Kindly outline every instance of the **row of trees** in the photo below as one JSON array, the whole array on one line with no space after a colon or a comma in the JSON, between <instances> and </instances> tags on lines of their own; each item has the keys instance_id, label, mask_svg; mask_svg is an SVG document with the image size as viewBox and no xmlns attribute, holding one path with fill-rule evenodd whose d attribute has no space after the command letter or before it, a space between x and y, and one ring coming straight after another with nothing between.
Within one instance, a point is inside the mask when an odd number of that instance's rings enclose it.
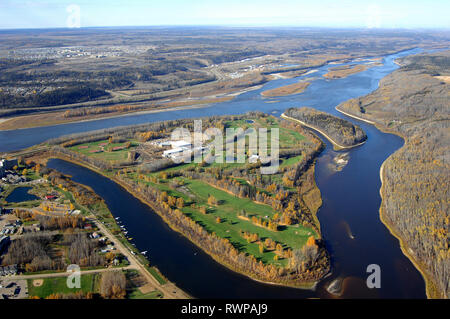
<instances>
[{"instance_id":1,"label":"row of trees","mask_svg":"<svg viewBox=\"0 0 450 319\"><path fill-rule=\"evenodd\" d=\"M285 115L301 121L307 124L317 128L323 131L335 141L344 146L351 146L365 141L367 137L364 131L359 126L355 125L348 121L331 115L327 113L315 110L315 109L307 107L300 108L291 108L285 111Z\"/></svg>"},{"instance_id":2,"label":"row of trees","mask_svg":"<svg viewBox=\"0 0 450 319\"><path fill-rule=\"evenodd\" d=\"M30 234L26 234L12 241L5 255L2 260L2 265L9 265L16 264L22 266L25 270L30 272L44 270L59 270L63 269L65 265L63 261L56 259L52 260L49 255L49 244L54 241L54 235L47 233L41 233L37 234L32 233Z\"/></svg>"},{"instance_id":3,"label":"row of trees","mask_svg":"<svg viewBox=\"0 0 450 319\"><path fill-rule=\"evenodd\" d=\"M312 281L321 277L328 272L328 266L316 270L307 274L292 273L289 269L279 268L270 264L266 265L259 261L253 256L240 251L232 245L228 239L221 238L214 233L209 233L200 225L186 215L180 209L173 209L167 202L161 201L161 196L162 192L157 189L138 183L131 179L121 176L120 181L130 189L133 189L150 203L152 203L152 207L161 215L166 222L218 259L225 263L235 270L242 272L263 280L281 282L290 282L298 280L303 281ZM324 250L321 250L320 259L323 265L327 265L328 256Z\"/></svg>"},{"instance_id":4,"label":"row of trees","mask_svg":"<svg viewBox=\"0 0 450 319\"><path fill-rule=\"evenodd\" d=\"M82 267L105 266L106 262L105 258L99 254L98 250L99 246L99 242L88 238L85 233L76 233L78 234L65 235L71 237L69 241L71 243L69 248L68 257L72 264L77 264Z\"/></svg>"}]
</instances>

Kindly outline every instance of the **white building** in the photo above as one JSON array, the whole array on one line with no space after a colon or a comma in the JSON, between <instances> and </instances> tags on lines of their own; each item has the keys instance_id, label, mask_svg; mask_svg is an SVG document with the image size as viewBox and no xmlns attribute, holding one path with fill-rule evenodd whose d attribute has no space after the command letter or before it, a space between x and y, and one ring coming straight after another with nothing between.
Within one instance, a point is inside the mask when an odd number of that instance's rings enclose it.
<instances>
[{"instance_id":1,"label":"white building","mask_svg":"<svg viewBox=\"0 0 450 319\"><path fill-rule=\"evenodd\" d=\"M191 147L191 142L186 141L182 140L178 140L180 141L170 141L170 143L173 149L177 148L181 148L190 149Z\"/></svg>"},{"instance_id":2,"label":"white building","mask_svg":"<svg viewBox=\"0 0 450 319\"><path fill-rule=\"evenodd\" d=\"M178 140L180 141L171 141L169 142L172 147L172 149L164 151L162 156L169 158L173 158L186 155L189 155L192 151L191 143L183 140Z\"/></svg>"},{"instance_id":3,"label":"white building","mask_svg":"<svg viewBox=\"0 0 450 319\"><path fill-rule=\"evenodd\" d=\"M163 152L163 156L169 158L173 158L173 157L181 155L187 149L183 148L176 148L168 150L167 150Z\"/></svg>"}]
</instances>

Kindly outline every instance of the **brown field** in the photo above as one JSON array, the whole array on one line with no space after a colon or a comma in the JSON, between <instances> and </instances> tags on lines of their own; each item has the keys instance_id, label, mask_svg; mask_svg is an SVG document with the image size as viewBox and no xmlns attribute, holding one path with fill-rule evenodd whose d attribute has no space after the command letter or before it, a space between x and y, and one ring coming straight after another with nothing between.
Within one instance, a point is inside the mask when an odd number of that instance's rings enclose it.
<instances>
[{"instance_id":1,"label":"brown field","mask_svg":"<svg viewBox=\"0 0 450 319\"><path fill-rule=\"evenodd\" d=\"M450 84L450 76L436 76L434 77L448 84Z\"/></svg>"},{"instance_id":2,"label":"brown field","mask_svg":"<svg viewBox=\"0 0 450 319\"><path fill-rule=\"evenodd\" d=\"M262 96L267 97L272 97L285 96L289 95L302 93L310 84L309 82L299 82L289 85L288 85L273 89L264 91L261 94Z\"/></svg>"}]
</instances>

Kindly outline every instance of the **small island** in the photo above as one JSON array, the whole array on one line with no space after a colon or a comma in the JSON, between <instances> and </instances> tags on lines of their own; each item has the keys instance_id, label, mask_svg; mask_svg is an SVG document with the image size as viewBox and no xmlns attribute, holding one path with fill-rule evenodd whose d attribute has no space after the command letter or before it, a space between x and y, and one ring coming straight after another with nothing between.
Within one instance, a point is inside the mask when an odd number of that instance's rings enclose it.
<instances>
[{"instance_id":1,"label":"small island","mask_svg":"<svg viewBox=\"0 0 450 319\"><path fill-rule=\"evenodd\" d=\"M354 125L350 122L323 112L307 107L300 108L291 108L285 111L281 117L298 122L319 132L332 142L336 149L343 149L353 147L360 145L366 141L367 137L364 131L358 126Z\"/></svg>"},{"instance_id":2,"label":"small island","mask_svg":"<svg viewBox=\"0 0 450 319\"><path fill-rule=\"evenodd\" d=\"M330 68L328 73L324 74L323 77L330 79L337 79L344 78L353 74L354 74L367 70L367 69L372 66L367 65L363 65L362 64L358 65L348 65Z\"/></svg>"},{"instance_id":3,"label":"small island","mask_svg":"<svg viewBox=\"0 0 450 319\"><path fill-rule=\"evenodd\" d=\"M265 97L275 97L284 96L302 93L308 87L310 83L308 82L299 82L292 84L272 89L261 92L261 95Z\"/></svg>"}]
</instances>

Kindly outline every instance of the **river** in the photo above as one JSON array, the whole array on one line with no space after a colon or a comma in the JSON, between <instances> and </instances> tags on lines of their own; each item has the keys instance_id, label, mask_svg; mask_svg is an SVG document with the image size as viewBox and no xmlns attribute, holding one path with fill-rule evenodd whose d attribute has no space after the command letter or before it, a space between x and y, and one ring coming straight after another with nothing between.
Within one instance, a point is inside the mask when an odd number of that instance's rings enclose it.
<instances>
[{"instance_id":1,"label":"river","mask_svg":"<svg viewBox=\"0 0 450 319\"><path fill-rule=\"evenodd\" d=\"M370 93L377 88L381 78L398 68L394 62L396 58L420 52L416 49L383 57L383 64L343 79L329 80L322 77L331 65L320 67L317 72L293 79L282 79L270 81L260 89L243 93L231 101L220 103L204 108L125 116L115 118L37 128L0 132L0 151L10 151L33 145L50 138L67 134L123 125L128 125L172 119L228 114L238 114L253 110L279 115L288 107L310 106L347 119L361 126L369 137L365 144L348 151L349 163L339 172L329 168L333 157L341 152L334 152L329 142L325 150L317 160L316 179L323 198L323 204L318 213L323 235L332 257L332 274L320 283L314 291L274 286L257 282L229 270L217 263L182 236L172 230L149 208L113 182L102 176L78 165L55 159L49 161L48 166L73 176L74 181L90 186L105 200L113 215L120 218L138 248L142 251L147 250L152 264L157 266L167 277L185 291L197 298L289 298L332 297L324 288L335 278L344 278L344 292L342 297L351 298L365 297L370 298L425 298L425 284L420 274L402 253L398 242L380 221L379 210L381 199L379 193L380 186L379 169L385 159L403 145L402 139L394 135L382 133L371 125L345 116L336 111L335 107L343 101ZM260 96L261 91L293 83L300 79L309 79L312 83L303 94L266 99ZM372 263L381 267L381 289L369 289L366 284L367 268Z\"/></svg>"}]
</instances>

